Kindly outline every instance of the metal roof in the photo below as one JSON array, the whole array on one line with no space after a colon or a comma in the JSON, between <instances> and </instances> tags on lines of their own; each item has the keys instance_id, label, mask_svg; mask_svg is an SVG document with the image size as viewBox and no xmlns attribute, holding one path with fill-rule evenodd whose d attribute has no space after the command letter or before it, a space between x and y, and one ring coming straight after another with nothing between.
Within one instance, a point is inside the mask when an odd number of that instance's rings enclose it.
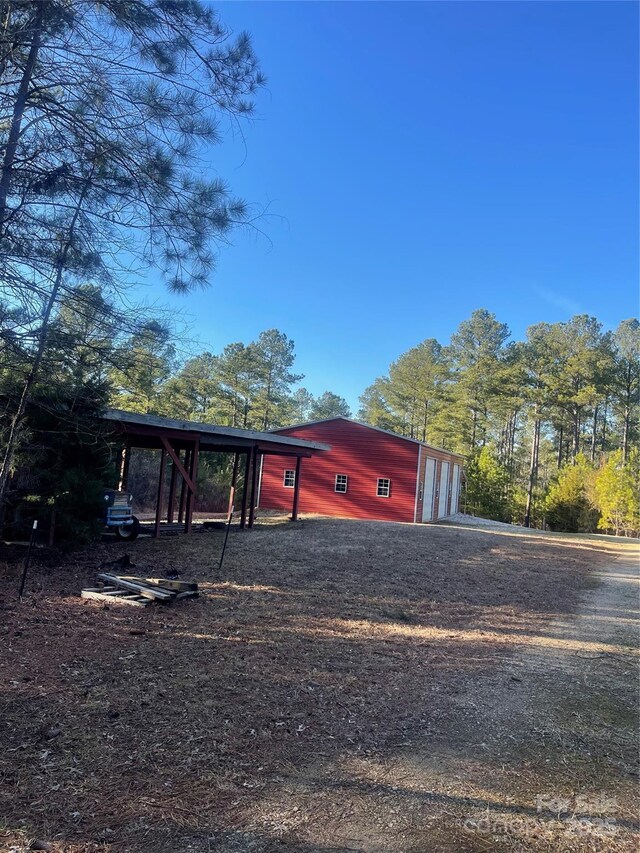
<instances>
[{"instance_id":1,"label":"metal roof","mask_svg":"<svg viewBox=\"0 0 640 853\"><path fill-rule=\"evenodd\" d=\"M200 438L206 442L206 437L222 439L222 443L228 443L232 444L234 439L241 443L263 443L281 445L284 451L287 447L309 450L325 451L330 449L330 445L279 435L271 431L264 432L170 418L155 415L135 413L116 409L107 409L103 416L105 420L123 424L137 426L199 434Z\"/></svg>"},{"instance_id":2,"label":"metal roof","mask_svg":"<svg viewBox=\"0 0 640 853\"><path fill-rule=\"evenodd\" d=\"M310 421L284 427L276 428L270 432L277 434L283 430L296 429L319 424L340 420L355 424L373 430L410 442L420 445L424 447L462 459L466 458L463 455L443 448L437 447L426 442L412 438L387 430L344 416L334 416L334 417Z\"/></svg>"}]
</instances>

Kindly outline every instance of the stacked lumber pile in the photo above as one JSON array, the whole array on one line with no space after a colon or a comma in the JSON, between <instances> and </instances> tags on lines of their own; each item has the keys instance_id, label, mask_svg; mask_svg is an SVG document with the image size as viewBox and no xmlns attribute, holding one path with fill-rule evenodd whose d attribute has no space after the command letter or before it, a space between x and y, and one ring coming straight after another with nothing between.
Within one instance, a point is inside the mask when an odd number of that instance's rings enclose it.
<instances>
[{"instance_id":1,"label":"stacked lumber pile","mask_svg":"<svg viewBox=\"0 0 640 853\"><path fill-rule=\"evenodd\" d=\"M146 578L105 573L98 573L99 587L82 589L81 594L82 598L126 604L141 607L154 603L161 603L168 604L180 599L198 596L198 583L174 580L163 578Z\"/></svg>"}]
</instances>

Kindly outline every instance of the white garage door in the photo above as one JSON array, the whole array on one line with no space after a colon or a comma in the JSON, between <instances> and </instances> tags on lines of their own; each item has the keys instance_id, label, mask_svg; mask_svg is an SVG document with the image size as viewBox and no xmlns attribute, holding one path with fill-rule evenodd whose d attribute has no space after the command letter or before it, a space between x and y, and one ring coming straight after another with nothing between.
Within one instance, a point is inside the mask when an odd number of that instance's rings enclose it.
<instances>
[{"instance_id":1,"label":"white garage door","mask_svg":"<svg viewBox=\"0 0 640 853\"><path fill-rule=\"evenodd\" d=\"M454 463L453 470L450 513L455 514L458 510L459 491L460 479L460 466Z\"/></svg>"},{"instance_id":2,"label":"white garage door","mask_svg":"<svg viewBox=\"0 0 640 853\"><path fill-rule=\"evenodd\" d=\"M447 510L449 470L449 462L442 462L439 489L438 519L447 515Z\"/></svg>"},{"instance_id":3,"label":"white garage door","mask_svg":"<svg viewBox=\"0 0 640 853\"><path fill-rule=\"evenodd\" d=\"M425 478L422 517L423 522L429 521L433 519L433 515L436 475L436 460L431 458L426 458Z\"/></svg>"}]
</instances>

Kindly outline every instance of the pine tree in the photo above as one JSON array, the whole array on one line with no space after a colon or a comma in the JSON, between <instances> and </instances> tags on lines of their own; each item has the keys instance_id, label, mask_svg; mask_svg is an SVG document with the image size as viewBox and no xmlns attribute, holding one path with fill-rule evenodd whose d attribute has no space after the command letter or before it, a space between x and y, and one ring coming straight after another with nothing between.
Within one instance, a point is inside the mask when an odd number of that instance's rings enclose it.
<instances>
[{"instance_id":1,"label":"pine tree","mask_svg":"<svg viewBox=\"0 0 640 853\"><path fill-rule=\"evenodd\" d=\"M249 427L253 421L252 410L256 392L260 385L259 364L259 357L254 344L245 345L239 341L225 346L216 363L217 378L221 388L221 399L219 408L222 417L221 423L236 427Z\"/></svg>"},{"instance_id":2,"label":"pine tree","mask_svg":"<svg viewBox=\"0 0 640 853\"><path fill-rule=\"evenodd\" d=\"M471 475L471 494L478 506L484 505L481 496L473 497L474 481L482 482L484 475L478 469L479 450L490 445L493 449L482 458L485 469L493 457L500 471L498 497L483 509L504 517L510 515L528 525L538 523L548 494L554 523L593 527L597 516L592 487L587 501L580 492L556 505L559 489L571 486L571 475L563 471L560 482L548 482L551 470L577 460L582 447L588 451L592 469L601 454L618 444L628 452L638 434L638 322L624 321L614 335L604 333L597 319L580 314L566 323L539 323L528 328L525 342L508 342L509 329L486 310L478 310L459 326L448 347L430 339L406 352L391 364L388 376L378 378L361 396L360 416L365 422L466 454ZM431 383L433 364L444 368L437 382ZM420 422L420 412L430 411L426 424ZM422 361L426 349L430 355Z\"/></svg>"},{"instance_id":3,"label":"pine tree","mask_svg":"<svg viewBox=\"0 0 640 853\"><path fill-rule=\"evenodd\" d=\"M155 319L141 324L130 338L124 343L116 357L118 367L112 371L111 378L114 388L110 402L117 407L130 411L148 414L160 414L162 410L162 395L165 384L175 369L175 349L168 327Z\"/></svg>"},{"instance_id":4,"label":"pine tree","mask_svg":"<svg viewBox=\"0 0 640 853\"><path fill-rule=\"evenodd\" d=\"M640 406L640 322L635 318L622 321L613 335L613 352L614 368L612 386L615 411L621 427L620 442L624 461L628 458L632 440L638 439L638 413Z\"/></svg>"},{"instance_id":5,"label":"pine tree","mask_svg":"<svg viewBox=\"0 0 640 853\"><path fill-rule=\"evenodd\" d=\"M311 406L309 416L311 420L320 420L327 419L339 416L347 417L351 417L351 410L346 400L342 397L330 391L326 391L315 399Z\"/></svg>"},{"instance_id":6,"label":"pine tree","mask_svg":"<svg viewBox=\"0 0 640 853\"><path fill-rule=\"evenodd\" d=\"M264 82L246 34L233 40L212 9L197 0L129 0L125 3L90 0L70 4L64 0L26 0L3 5L3 29L0 38L0 113L5 119L0 128L0 260L3 270L0 298L26 312L35 332L35 345L25 349L31 363L16 403L0 464L0 512L23 417L40 371L51 320L62 294L86 280L117 281L128 276L133 263L157 266L172 290L183 292L208 283L218 246L225 242L231 229L251 218L246 203L233 198L218 174L204 172L197 155L220 140L219 120L234 122L251 113L254 93Z\"/></svg>"},{"instance_id":7,"label":"pine tree","mask_svg":"<svg viewBox=\"0 0 640 853\"><path fill-rule=\"evenodd\" d=\"M607 380L606 376L609 359L608 341L603 337L600 324L596 318L578 314L567 323L539 324L541 344L545 348L548 365L545 382L558 414L555 421L561 425L558 458L559 465L563 458L563 440L567 443L571 460L575 460L581 448L582 431L593 408L604 394Z\"/></svg>"},{"instance_id":8,"label":"pine tree","mask_svg":"<svg viewBox=\"0 0 640 853\"><path fill-rule=\"evenodd\" d=\"M282 425L286 417L286 403L291 391L291 387L304 377L291 372L295 361L294 342L277 329L270 329L261 333L254 345L256 358L258 385L252 405L253 417L253 425L260 429L265 430Z\"/></svg>"},{"instance_id":9,"label":"pine tree","mask_svg":"<svg viewBox=\"0 0 640 853\"><path fill-rule=\"evenodd\" d=\"M288 413L286 419L286 424L297 424L302 423L310 419L310 414L314 399L312 394L305 388L299 388L289 397L287 408Z\"/></svg>"},{"instance_id":10,"label":"pine tree","mask_svg":"<svg viewBox=\"0 0 640 853\"><path fill-rule=\"evenodd\" d=\"M391 365L389 371L388 401L397 417L403 421L403 434L424 441L429 440L431 421L436 416L443 399L443 390L449 376L448 365L441 345L435 339L431 338L410 349Z\"/></svg>"},{"instance_id":11,"label":"pine tree","mask_svg":"<svg viewBox=\"0 0 640 853\"><path fill-rule=\"evenodd\" d=\"M501 360L504 355L504 346L510 334L507 325L499 322L496 317L485 309L473 311L471 318L462 322L451 338L451 343L447 350L452 366L454 403L452 408L457 410L463 441L469 453L473 453L477 447L484 446L489 439L489 416L494 403L501 393L500 378Z\"/></svg>"},{"instance_id":12,"label":"pine tree","mask_svg":"<svg viewBox=\"0 0 640 853\"><path fill-rule=\"evenodd\" d=\"M160 406L162 413L170 417L206 422L219 422L220 404L222 394L218 374L218 358L210 352L205 352L186 361L178 373L168 379L162 388Z\"/></svg>"},{"instance_id":13,"label":"pine tree","mask_svg":"<svg viewBox=\"0 0 640 853\"><path fill-rule=\"evenodd\" d=\"M359 398L360 406L358 417L365 423L402 434L403 422L393 411L389 401L392 395L389 378L379 377L371 385L367 387Z\"/></svg>"}]
</instances>

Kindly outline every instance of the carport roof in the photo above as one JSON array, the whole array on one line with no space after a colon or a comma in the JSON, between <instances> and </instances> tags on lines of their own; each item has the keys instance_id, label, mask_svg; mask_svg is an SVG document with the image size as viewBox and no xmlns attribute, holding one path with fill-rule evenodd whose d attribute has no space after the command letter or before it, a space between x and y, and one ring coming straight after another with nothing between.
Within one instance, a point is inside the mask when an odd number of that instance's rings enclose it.
<instances>
[{"instance_id":1,"label":"carport roof","mask_svg":"<svg viewBox=\"0 0 640 853\"><path fill-rule=\"evenodd\" d=\"M155 439L170 438L179 443L181 440L191 443L198 438L201 450L235 451L248 450L255 447L261 452L291 455L310 456L317 452L329 450L329 445L276 434L269 432L264 432L169 418L155 415L135 413L116 409L108 409L102 418L113 423L116 431L136 439L135 444L139 446L157 446Z\"/></svg>"}]
</instances>

